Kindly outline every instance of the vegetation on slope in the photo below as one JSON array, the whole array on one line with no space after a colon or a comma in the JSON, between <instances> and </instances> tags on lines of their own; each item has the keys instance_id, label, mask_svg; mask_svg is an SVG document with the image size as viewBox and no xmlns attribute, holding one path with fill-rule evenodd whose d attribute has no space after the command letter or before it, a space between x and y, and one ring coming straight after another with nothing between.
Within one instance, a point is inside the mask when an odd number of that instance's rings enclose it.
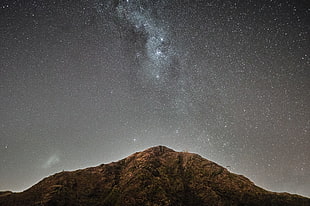
<instances>
[{"instance_id":1,"label":"vegetation on slope","mask_svg":"<svg viewBox=\"0 0 310 206\"><path fill-rule=\"evenodd\" d=\"M284 193L272 193L256 186L249 180L242 176L231 173L226 169L196 154L184 152L176 152L166 147L158 146L134 154L120 161L108 164L76 171L72 172L62 172L44 179L40 182L24 192L15 194L9 193L0 193L0 205L8 205L17 206L24 205L71 206L77 205L112 206L131 205L184 206L215 205L219 206L230 205L249 205L253 206L274 205L291 205L293 206L310 205L310 199L295 195Z\"/></svg>"}]
</instances>

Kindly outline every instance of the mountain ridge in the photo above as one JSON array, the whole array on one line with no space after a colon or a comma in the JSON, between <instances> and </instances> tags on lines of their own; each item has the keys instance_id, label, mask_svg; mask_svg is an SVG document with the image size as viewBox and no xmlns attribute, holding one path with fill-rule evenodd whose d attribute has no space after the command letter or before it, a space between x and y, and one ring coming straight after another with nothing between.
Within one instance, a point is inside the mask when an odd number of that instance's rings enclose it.
<instances>
[{"instance_id":1,"label":"mountain ridge","mask_svg":"<svg viewBox=\"0 0 310 206\"><path fill-rule=\"evenodd\" d=\"M298 195L294 195L287 193L280 193L270 192L255 185L254 183L244 176L231 173L225 168L196 154L187 152L177 152L165 146L155 146L147 149L141 152L137 152L119 161L69 172L67 171L60 172L45 178L24 192L18 193L5 192L0 194L0 206L5 205L19 206L24 205L45 205L49 206L54 205L102 205L106 206L111 205L181 205L195 206L212 205L275 205L310 206L310 199Z\"/></svg>"}]
</instances>

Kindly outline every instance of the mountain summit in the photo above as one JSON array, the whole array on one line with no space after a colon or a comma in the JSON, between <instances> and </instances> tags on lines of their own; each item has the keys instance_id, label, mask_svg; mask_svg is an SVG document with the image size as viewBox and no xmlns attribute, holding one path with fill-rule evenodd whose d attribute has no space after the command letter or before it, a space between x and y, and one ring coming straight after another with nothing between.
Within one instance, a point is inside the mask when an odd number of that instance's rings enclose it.
<instances>
[{"instance_id":1,"label":"mountain summit","mask_svg":"<svg viewBox=\"0 0 310 206\"><path fill-rule=\"evenodd\" d=\"M0 206L24 206L28 205L65 206L85 205L100 206L124 205L128 206L135 205L140 206L144 205L171 206L227 206L240 205L262 206L266 205L306 206L310 206L310 199L301 196L284 193L278 193L270 192L256 186L248 179L243 176L231 173L226 169L196 154L185 152L178 152L163 146L156 146L148 149L142 152L137 152L122 160L98 166L70 172L61 172L44 179L26 191L19 193L4 192L0 193Z\"/></svg>"}]
</instances>

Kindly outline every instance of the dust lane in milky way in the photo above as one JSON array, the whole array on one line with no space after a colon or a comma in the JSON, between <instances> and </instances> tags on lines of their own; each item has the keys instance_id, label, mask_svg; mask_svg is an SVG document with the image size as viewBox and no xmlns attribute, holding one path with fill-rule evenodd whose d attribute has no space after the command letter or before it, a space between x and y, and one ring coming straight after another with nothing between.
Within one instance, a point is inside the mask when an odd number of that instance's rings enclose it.
<instances>
[{"instance_id":1,"label":"dust lane in milky way","mask_svg":"<svg viewBox=\"0 0 310 206\"><path fill-rule=\"evenodd\" d=\"M44 177L62 170L72 170L117 160L137 151L156 145L165 145L179 151L186 150L197 153L224 166L228 166L231 171L247 176L260 186L275 191L285 191L309 196L310 154L309 150L310 106L310 37L310 5L305 1L233 1L136 1L132 0L48 1L31 1L15 0L0 2L0 118L0 190L10 190L19 191L29 187Z\"/></svg>"}]
</instances>

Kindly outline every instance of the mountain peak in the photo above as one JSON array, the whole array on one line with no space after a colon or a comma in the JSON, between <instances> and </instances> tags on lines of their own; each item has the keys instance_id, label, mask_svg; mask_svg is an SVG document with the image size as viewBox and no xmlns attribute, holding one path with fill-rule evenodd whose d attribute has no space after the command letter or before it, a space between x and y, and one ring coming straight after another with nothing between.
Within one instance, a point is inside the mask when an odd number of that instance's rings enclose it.
<instances>
[{"instance_id":1,"label":"mountain peak","mask_svg":"<svg viewBox=\"0 0 310 206\"><path fill-rule=\"evenodd\" d=\"M153 153L157 155L161 155L162 154L171 152L175 152L175 151L165 146L159 145L157 146L155 146L147 149L142 152L143 153Z\"/></svg>"},{"instance_id":2,"label":"mountain peak","mask_svg":"<svg viewBox=\"0 0 310 206\"><path fill-rule=\"evenodd\" d=\"M227 205L249 205L253 206L274 205L288 205L295 206L310 205L310 199L296 195L284 193L276 193L270 192L256 186L250 180L243 176L231 173L226 169L196 154L185 152L177 152L165 146L155 146L140 152L135 153L119 161L90 168L69 172L63 172L56 174L44 179L40 182L29 189L21 193L0 195L0 205L8 205L12 206L31 205L101 205L105 206L114 205L154 205L163 206L178 205L182 206Z\"/></svg>"}]
</instances>

